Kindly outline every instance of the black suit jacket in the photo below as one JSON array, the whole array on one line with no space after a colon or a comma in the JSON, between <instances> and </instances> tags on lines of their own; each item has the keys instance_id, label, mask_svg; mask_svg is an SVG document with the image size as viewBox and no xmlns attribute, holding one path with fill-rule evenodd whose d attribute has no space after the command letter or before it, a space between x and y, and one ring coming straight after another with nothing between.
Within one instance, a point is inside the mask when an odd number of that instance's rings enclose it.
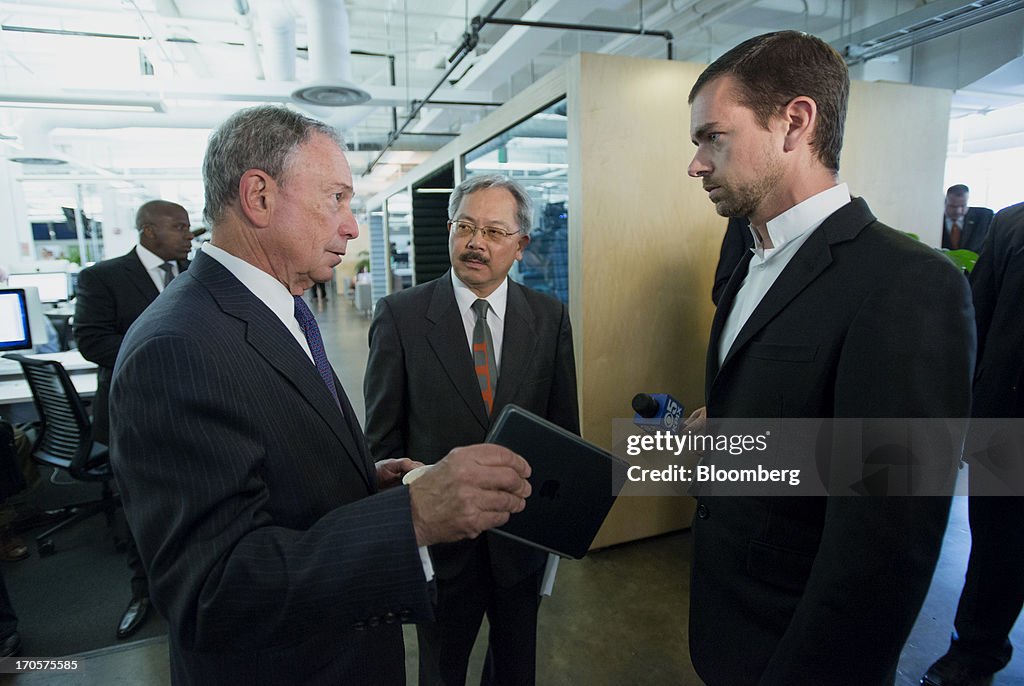
<instances>
[{"instance_id":1,"label":"black suit jacket","mask_svg":"<svg viewBox=\"0 0 1024 686\"><path fill-rule=\"evenodd\" d=\"M562 303L510 280L499 379L492 416L487 416L449 272L431 282L387 296L378 303L369 335L370 351L364 386L367 416L367 437L375 459L407 456L431 464L442 458L454 447L483 442L492 421L506 404L514 403L578 434L579 424L572 333L567 310ZM489 544L495 579L503 585L511 585L542 566L546 556L541 552L491 533L480 538ZM450 578L464 567L475 541L433 546L432 554L438 579Z\"/></svg>"},{"instance_id":2,"label":"black suit jacket","mask_svg":"<svg viewBox=\"0 0 1024 686\"><path fill-rule=\"evenodd\" d=\"M977 253L981 252L993 218L993 212L990 208L978 207L970 207L966 213L961 231L960 249L965 249ZM945 216L943 216L942 231L942 239L941 248L951 249L949 233L946 227Z\"/></svg>"},{"instance_id":3,"label":"black suit jacket","mask_svg":"<svg viewBox=\"0 0 1024 686\"><path fill-rule=\"evenodd\" d=\"M970 277L978 331L978 365L975 378L973 417L1024 417L1024 300L1024 202L1001 210L995 217L977 263Z\"/></svg>"},{"instance_id":4,"label":"black suit jacket","mask_svg":"<svg viewBox=\"0 0 1024 686\"><path fill-rule=\"evenodd\" d=\"M700 497L695 525L690 624L691 655L696 669L708 685L883 684L890 676L927 591L944 533L949 504L947 497L719 497ZM804 243L743 326L721 367L717 348L723 327L747 270L751 255L746 255L725 290L713 322L707 362L706 395L708 417L966 417L968 412L975 341L967 282L943 255L877 222L863 201L857 198L831 215ZM949 468L955 473L952 449Z\"/></svg>"},{"instance_id":5,"label":"black suit jacket","mask_svg":"<svg viewBox=\"0 0 1024 686\"><path fill-rule=\"evenodd\" d=\"M431 620L429 595L415 541L407 487L376 493L375 471L352 408L335 376L343 411L335 402L313 364L278 318L215 259L201 253L187 272L175 280L127 333L115 367L112 391L112 461L131 528L149 575L152 602L169 623L171 672L175 684L404 684L404 654L400 623Z\"/></svg>"},{"instance_id":6,"label":"black suit jacket","mask_svg":"<svg viewBox=\"0 0 1024 686\"><path fill-rule=\"evenodd\" d=\"M160 294L134 249L125 255L103 261L81 271L78 278L74 324L75 337L80 351L84 358L99 365L97 390L92 406L93 438L104 444L109 443L108 399L113 367L124 336L132 324ZM178 261L179 274L188 268L188 261Z\"/></svg>"}]
</instances>

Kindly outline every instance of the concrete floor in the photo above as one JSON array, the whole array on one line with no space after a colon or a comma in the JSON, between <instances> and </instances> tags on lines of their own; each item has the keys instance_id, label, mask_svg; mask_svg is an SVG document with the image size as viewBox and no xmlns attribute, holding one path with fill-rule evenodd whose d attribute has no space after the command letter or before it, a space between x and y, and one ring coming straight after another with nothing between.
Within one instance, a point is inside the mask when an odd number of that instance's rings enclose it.
<instances>
[{"instance_id":1,"label":"concrete floor","mask_svg":"<svg viewBox=\"0 0 1024 686\"><path fill-rule=\"evenodd\" d=\"M554 595L542 603L538 641L538 685L543 686L584 683L594 686L659 686L664 684L697 685L701 683L690 666L687 647L687 619L691 541L687 531L592 552L582 561L562 562ZM902 656L897 683L901 686L915 685L928 665L945 651L969 550L965 497L955 500L943 550L930 592ZM79 655L80 669L74 674L35 673L9 678L10 683L85 686L119 684L169 684L166 638L157 637ZM326 347L358 414L363 419L362 376L367 354L366 334L369 322L344 301L334 297L325 304L313 305L321 325ZM1024 622L1018 622L1012 638L1021 650L1010 666L995 678L995 686L1024 685ZM416 684L415 630L406 626L408 683ZM483 659L483 643L479 640L471 661L469 684L477 683Z\"/></svg>"}]
</instances>

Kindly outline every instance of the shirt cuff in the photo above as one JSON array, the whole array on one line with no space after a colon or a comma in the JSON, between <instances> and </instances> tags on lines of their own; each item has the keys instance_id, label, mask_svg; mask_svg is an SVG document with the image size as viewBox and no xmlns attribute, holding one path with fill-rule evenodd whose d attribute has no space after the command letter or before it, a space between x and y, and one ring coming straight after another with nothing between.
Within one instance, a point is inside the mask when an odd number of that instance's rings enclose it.
<instances>
[{"instance_id":1,"label":"shirt cuff","mask_svg":"<svg viewBox=\"0 0 1024 686\"><path fill-rule=\"evenodd\" d=\"M418 550L426 581L428 583L433 580L435 575L431 558L430 558L427 546L419 546Z\"/></svg>"}]
</instances>

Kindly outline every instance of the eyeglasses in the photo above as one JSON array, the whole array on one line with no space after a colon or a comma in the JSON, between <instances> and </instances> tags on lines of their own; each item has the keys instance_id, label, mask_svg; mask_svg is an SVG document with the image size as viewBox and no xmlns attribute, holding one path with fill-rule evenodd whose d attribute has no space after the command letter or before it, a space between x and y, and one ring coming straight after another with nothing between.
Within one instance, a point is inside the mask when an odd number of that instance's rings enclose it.
<instances>
[{"instance_id":1,"label":"eyeglasses","mask_svg":"<svg viewBox=\"0 0 1024 686\"><path fill-rule=\"evenodd\" d=\"M497 227L488 226L478 227L470 222L449 220L447 223L449 230L459 237L464 237L471 236L479 231L484 240L491 242L498 242L521 232L521 230L510 232Z\"/></svg>"}]
</instances>

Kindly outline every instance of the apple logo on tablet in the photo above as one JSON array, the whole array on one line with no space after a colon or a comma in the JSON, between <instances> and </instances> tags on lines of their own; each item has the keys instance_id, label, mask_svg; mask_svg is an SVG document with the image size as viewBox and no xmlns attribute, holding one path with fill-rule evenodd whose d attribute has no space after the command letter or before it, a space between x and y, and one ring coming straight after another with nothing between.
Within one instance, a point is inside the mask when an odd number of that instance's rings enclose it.
<instances>
[{"instance_id":1,"label":"apple logo on tablet","mask_svg":"<svg viewBox=\"0 0 1024 686\"><path fill-rule=\"evenodd\" d=\"M548 479L542 484L539 490L539 496L543 498L548 498L553 500L559 497L560 481Z\"/></svg>"}]
</instances>

